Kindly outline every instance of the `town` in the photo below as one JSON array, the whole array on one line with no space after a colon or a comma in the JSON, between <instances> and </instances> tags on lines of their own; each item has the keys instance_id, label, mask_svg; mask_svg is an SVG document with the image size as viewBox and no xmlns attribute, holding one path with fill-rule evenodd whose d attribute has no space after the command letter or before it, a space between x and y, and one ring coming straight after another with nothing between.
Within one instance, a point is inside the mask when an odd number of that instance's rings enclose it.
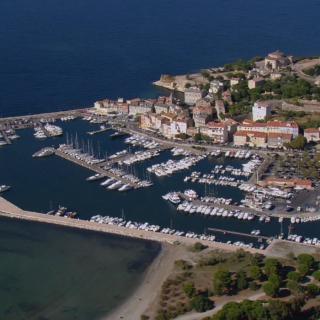
<instances>
[{"instance_id":1,"label":"town","mask_svg":"<svg viewBox=\"0 0 320 320\"><path fill-rule=\"evenodd\" d=\"M320 76L314 71L320 63L320 59L299 59L286 55L280 51L276 51L267 55L264 59L258 57L247 62L241 60L223 67L205 70L198 74L175 77L164 75L155 84L172 90L170 96L156 99L139 99L125 100L121 98L115 101L107 99L95 102L93 110L96 115L115 117L129 117L132 121L127 122L126 126L132 128L137 123L136 127L145 133L168 140L184 143L197 143L203 146L229 146L237 148L251 148L265 152L278 152L278 154L300 154L304 148L308 158L314 159L318 158L317 145L320 140ZM317 172L300 174L285 183L282 179L272 180L275 184L292 185L303 188L311 188L312 182L319 177L318 163L315 168ZM180 98L175 98L177 91L181 91Z\"/></svg>"}]
</instances>

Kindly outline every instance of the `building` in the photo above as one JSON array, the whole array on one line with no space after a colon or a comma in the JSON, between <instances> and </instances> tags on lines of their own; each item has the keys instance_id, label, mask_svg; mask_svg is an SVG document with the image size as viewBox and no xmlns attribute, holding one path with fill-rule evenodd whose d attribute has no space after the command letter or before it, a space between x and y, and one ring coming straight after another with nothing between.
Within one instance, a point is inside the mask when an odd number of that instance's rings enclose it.
<instances>
[{"instance_id":1,"label":"building","mask_svg":"<svg viewBox=\"0 0 320 320\"><path fill-rule=\"evenodd\" d=\"M104 115L111 114L128 114L129 110L128 105L123 99L120 98L116 101L106 99L99 101L95 102L94 104L94 108L96 113Z\"/></svg>"},{"instance_id":2,"label":"building","mask_svg":"<svg viewBox=\"0 0 320 320\"><path fill-rule=\"evenodd\" d=\"M173 138L174 137L179 134L187 134L187 130L191 123L190 122L191 119L185 118L180 118L178 117L172 121L170 125L170 130L171 130L170 134Z\"/></svg>"},{"instance_id":3,"label":"building","mask_svg":"<svg viewBox=\"0 0 320 320\"><path fill-rule=\"evenodd\" d=\"M271 111L272 109L271 104L265 101L257 101L259 102L255 102L252 108L252 115L253 121L264 120L271 116Z\"/></svg>"},{"instance_id":4,"label":"building","mask_svg":"<svg viewBox=\"0 0 320 320\"><path fill-rule=\"evenodd\" d=\"M269 133L271 132L276 133L291 134L292 138L296 138L299 134L299 128L296 122L290 121L287 122L275 120L273 121L269 121L265 123L257 122L255 122L251 120L245 120L238 126L238 130L241 131L260 132Z\"/></svg>"},{"instance_id":5,"label":"building","mask_svg":"<svg viewBox=\"0 0 320 320\"><path fill-rule=\"evenodd\" d=\"M209 99L205 98L203 98L199 100L195 103L195 107L207 107L207 108L211 107L211 103Z\"/></svg>"},{"instance_id":6,"label":"building","mask_svg":"<svg viewBox=\"0 0 320 320\"><path fill-rule=\"evenodd\" d=\"M169 110L169 106L166 104L162 104L157 102L157 104L156 102L154 106L155 112L156 114L167 113Z\"/></svg>"},{"instance_id":7,"label":"building","mask_svg":"<svg viewBox=\"0 0 320 320\"><path fill-rule=\"evenodd\" d=\"M285 122L279 121L268 121L267 124L267 129L268 133L272 133L270 132L276 133L291 134L292 136L292 138L296 138L299 134L299 129L298 124L292 121Z\"/></svg>"},{"instance_id":8,"label":"building","mask_svg":"<svg viewBox=\"0 0 320 320\"><path fill-rule=\"evenodd\" d=\"M226 143L228 140L228 132L226 124L222 122L215 122L211 121L206 124L206 126L200 128L200 133L207 136L212 139L214 143Z\"/></svg>"},{"instance_id":9,"label":"building","mask_svg":"<svg viewBox=\"0 0 320 320\"><path fill-rule=\"evenodd\" d=\"M240 78L231 78L230 81L230 86L232 87L239 84L241 80Z\"/></svg>"},{"instance_id":10,"label":"building","mask_svg":"<svg viewBox=\"0 0 320 320\"><path fill-rule=\"evenodd\" d=\"M218 80L214 80L210 82L209 94L210 93L214 95L218 94L218 93L223 91L224 86L223 82L222 82Z\"/></svg>"},{"instance_id":11,"label":"building","mask_svg":"<svg viewBox=\"0 0 320 320\"><path fill-rule=\"evenodd\" d=\"M320 128L308 128L304 130L304 137L306 138L307 142L319 142L320 140Z\"/></svg>"},{"instance_id":12,"label":"building","mask_svg":"<svg viewBox=\"0 0 320 320\"><path fill-rule=\"evenodd\" d=\"M184 100L187 105L194 105L198 100L202 99L203 95L203 91L200 88L196 87L192 87L185 89L184 96Z\"/></svg>"},{"instance_id":13,"label":"building","mask_svg":"<svg viewBox=\"0 0 320 320\"><path fill-rule=\"evenodd\" d=\"M269 54L268 55L265 59L264 63L266 68L275 71L273 70L278 70L289 65L290 63L290 59L284 55L285 54L278 50L274 52Z\"/></svg>"},{"instance_id":14,"label":"building","mask_svg":"<svg viewBox=\"0 0 320 320\"><path fill-rule=\"evenodd\" d=\"M254 89L260 87L262 87L265 82L264 78L258 77L256 78L255 78L248 80L248 88L250 89Z\"/></svg>"},{"instance_id":15,"label":"building","mask_svg":"<svg viewBox=\"0 0 320 320\"><path fill-rule=\"evenodd\" d=\"M233 104L232 95L230 91L231 90L227 90L223 92L222 95L222 99L230 105L232 105Z\"/></svg>"},{"instance_id":16,"label":"building","mask_svg":"<svg viewBox=\"0 0 320 320\"><path fill-rule=\"evenodd\" d=\"M233 141L235 146L246 146L248 141L248 136L246 131L236 131L233 136Z\"/></svg>"},{"instance_id":17,"label":"building","mask_svg":"<svg viewBox=\"0 0 320 320\"><path fill-rule=\"evenodd\" d=\"M240 131L235 132L233 136L234 146L247 146L261 148L266 148L264 147L273 148L283 148L287 142L288 144L292 139L292 134L277 133L269 132L271 133L252 131Z\"/></svg>"},{"instance_id":18,"label":"building","mask_svg":"<svg viewBox=\"0 0 320 320\"><path fill-rule=\"evenodd\" d=\"M270 177L265 180L261 182L267 186L272 186L284 188L290 188L301 189L312 190L313 188L312 181L307 179L287 179L275 177Z\"/></svg>"},{"instance_id":19,"label":"building","mask_svg":"<svg viewBox=\"0 0 320 320\"><path fill-rule=\"evenodd\" d=\"M269 148L282 148L286 144L292 141L292 134L279 133L275 133L271 132L269 133L268 134L268 139L267 143Z\"/></svg>"},{"instance_id":20,"label":"building","mask_svg":"<svg viewBox=\"0 0 320 320\"><path fill-rule=\"evenodd\" d=\"M224 101L222 100L216 100L215 103L215 107L217 114L218 117L221 121L221 115L225 115L226 111Z\"/></svg>"},{"instance_id":21,"label":"building","mask_svg":"<svg viewBox=\"0 0 320 320\"><path fill-rule=\"evenodd\" d=\"M234 145L237 146L248 146L258 148L263 148L267 147L267 140L268 136L267 134L263 132L249 131L237 131L234 135Z\"/></svg>"},{"instance_id":22,"label":"building","mask_svg":"<svg viewBox=\"0 0 320 320\"><path fill-rule=\"evenodd\" d=\"M213 109L211 105L209 106L198 106L194 107L192 111L193 113L193 117L194 123L196 128L200 127L205 126L207 122L209 122L212 118L213 113Z\"/></svg>"},{"instance_id":23,"label":"building","mask_svg":"<svg viewBox=\"0 0 320 320\"><path fill-rule=\"evenodd\" d=\"M278 72L272 72L270 75L270 79L273 80L278 80L282 78L282 74Z\"/></svg>"},{"instance_id":24,"label":"building","mask_svg":"<svg viewBox=\"0 0 320 320\"><path fill-rule=\"evenodd\" d=\"M129 105L129 115L134 116L135 116L147 113L153 111L153 101L143 100L137 98L129 101L127 101Z\"/></svg>"}]
</instances>

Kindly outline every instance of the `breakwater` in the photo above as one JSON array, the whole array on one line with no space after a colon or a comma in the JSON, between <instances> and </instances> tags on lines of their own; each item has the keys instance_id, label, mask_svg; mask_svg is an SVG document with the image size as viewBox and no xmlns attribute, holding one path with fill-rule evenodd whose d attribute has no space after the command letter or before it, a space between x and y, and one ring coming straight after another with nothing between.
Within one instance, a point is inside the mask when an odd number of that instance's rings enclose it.
<instances>
[{"instance_id":1,"label":"breakwater","mask_svg":"<svg viewBox=\"0 0 320 320\"><path fill-rule=\"evenodd\" d=\"M50 215L22 210L0 196L0 215L9 218L19 219L37 222L41 223L45 223L86 230L107 233L125 237L128 237L171 244L180 243L191 246L200 241L205 245L212 248L230 251L235 251L239 249L238 247L228 244L212 241L201 240L194 238L188 238L181 236L160 233L142 230L130 229L115 225L100 224L86 220L74 219ZM264 253L264 251L256 248L249 248L245 250L255 253Z\"/></svg>"}]
</instances>

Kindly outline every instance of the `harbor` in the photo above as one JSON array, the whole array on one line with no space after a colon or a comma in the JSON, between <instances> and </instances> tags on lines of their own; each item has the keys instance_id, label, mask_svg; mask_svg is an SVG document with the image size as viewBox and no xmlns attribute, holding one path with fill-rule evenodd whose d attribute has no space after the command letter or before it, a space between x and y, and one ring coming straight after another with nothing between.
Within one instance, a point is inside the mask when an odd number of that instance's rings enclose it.
<instances>
[{"instance_id":1,"label":"harbor","mask_svg":"<svg viewBox=\"0 0 320 320\"><path fill-rule=\"evenodd\" d=\"M257 152L246 150L226 150L216 147L209 151L180 146L168 140L165 144L162 140L139 133L114 138L114 134L123 128L99 131L102 125L111 128L106 119L86 115L79 118L70 118L66 115L55 122L54 126L61 128L63 134L42 139L34 139L31 128L19 131L20 139L8 149L3 149L3 155L16 148L28 155L24 161L31 168L29 182L20 179L19 174L16 181L5 178L5 172L1 182L12 186L11 190L5 193L5 197L21 206L36 212L50 212L50 202L55 208L62 204L76 212L80 220L88 221L94 216L122 218L124 213L127 222L136 221L135 226L154 225L162 230L168 228L169 232L193 235L197 241L206 239L210 233L214 236L214 242L223 243L246 248L268 248L267 239L283 238L292 241L311 242L313 246L319 243L313 240L317 235L310 228L312 224L317 224L317 215L306 212L287 212L283 210L267 209L263 207L278 197L284 202L288 201L286 193L260 187L255 185L256 173L266 162L263 156ZM161 196L176 189L181 203L173 204L163 201ZM42 196L36 204L28 199L42 193L41 186L45 183L48 192ZM250 237L251 232L260 230L265 237L261 244L256 237ZM199 197L191 199L180 190L188 190L196 192ZM26 187L34 192L34 196L26 197L21 190ZM63 181L66 193L61 192L59 186ZM210 228L225 232L210 232ZM89 136L87 132L100 132ZM43 177L38 176L38 172L45 173ZM78 198L79 193L86 195ZM20 159L16 158L16 167ZM35 178L39 182L31 183ZM292 233L298 237L292 238ZM29 173L24 172L21 177Z\"/></svg>"}]
</instances>

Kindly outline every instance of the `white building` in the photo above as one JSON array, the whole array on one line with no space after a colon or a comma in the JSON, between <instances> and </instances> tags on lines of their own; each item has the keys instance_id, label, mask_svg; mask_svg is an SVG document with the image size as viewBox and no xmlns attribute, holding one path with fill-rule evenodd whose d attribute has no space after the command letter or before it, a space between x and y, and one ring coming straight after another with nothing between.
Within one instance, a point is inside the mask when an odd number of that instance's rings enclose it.
<instances>
[{"instance_id":1,"label":"white building","mask_svg":"<svg viewBox=\"0 0 320 320\"><path fill-rule=\"evenodd\" d=\"M149 105L144 104L141 104L137 105L129 105L129 115L130 115L134 116L139 115L154 111L153 110L153 107Z\"/></svg>"},{"instance_id":2,"label":"white building","mask_svg":"<svg viewBox=\"0 0 320 320\"><path fill-rule=\"evenodd\" d=\"M252 117L253 121L264 120L271 116L271 112L272 108L270 104L264 101L260 101L262 102L256 102L252 108Z\"/></svg>"},{"instance_id":3,"label":"white building","mask_svg":"<svg viewBox=\"0 0 320 320\"><path fill-rule=\"evenodd\" d=\"M188 121L186 120L180 119L176 119L178 120L173 120L170 125L171 132L171 136L174 136L178 134L186 134L187 132L188 125Z\"/></svg>"},{"instance_id":4,"label":"white building","mask_svg":"<svg viewBox=\"0 0 320 320\"><path fill-rule=\"evenodd\" d=\"M202 90L196 87L192 87L185 89L184 98L186 104L190 105L194 105L198 100L202 99L203 95L203 94Z\"/></svg>"}]
</instances>

